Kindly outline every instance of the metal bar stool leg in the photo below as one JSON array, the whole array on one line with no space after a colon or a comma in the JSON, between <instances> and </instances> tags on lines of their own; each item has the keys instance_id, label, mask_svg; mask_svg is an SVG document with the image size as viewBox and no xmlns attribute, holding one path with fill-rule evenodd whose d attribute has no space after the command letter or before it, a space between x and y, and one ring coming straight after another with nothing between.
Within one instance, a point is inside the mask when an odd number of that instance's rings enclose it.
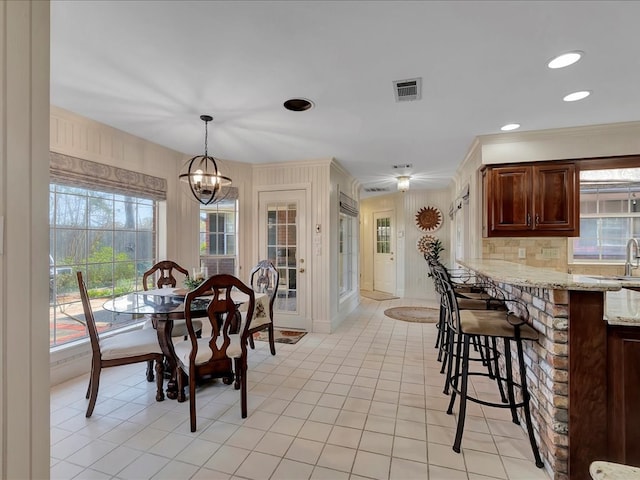
<instances>
[{"instance_id":1,"label":"metal bar stool leg","mask_svg":"<svg viewBox=\"0 0 640 480\"><path fill-rule=\"evenodd\" d=\"M460 403L456 433L453 449L456 453L460 453L460 448L464 427L466 412L467 393L468 383L469 359L469 336L464 335L464 346L462 354L462 369L461 378L460 399ZM452 395L452 400L454 399L455 391Z\"/></svg>"},{"instance_id":2,"label":"metal bar stool leg","mask_svg":"<svg viewBox=\"0 0 640 480\"><path fill-rule=\"evenodd\" d=\"M451 359L451 353L450 346L451 340L453 335L448 326L446 326L444 331L443 338L443 344L441 347L440 353L442 353L443 357L440 372L441 374L444 373L447 368L448 363Z\"/></svg>"},{"instance_id":3,"label":"metal bar stool leg","mask_svg":"<svg viewBox=\"0 0 640 480\"><path fill-rule=\"evenodd\" d=\"M441 303L439 314L439 318L437 326L438 331L437 336L435 347L437 349L439 349L437 360L442 362L443 352L446 347L445 342L445 333L447 328L446 324L445 311Z\"/></svg>"},{"instance_id":4,"label":"metal bar stool leg","mask_svg":"<svg viewBox=\"0 0 640 480\"><path fill-rule=\"evenodd\" d=\"M454 342L453 338L451 342L451 348L448 369L445 381L445 394L449 394L449 387L451 387L451 396L449 406L447 410L447 414L451 414L457 393L458 387L458 381L460 377L460 365L462 357L462 346L463 340L462 335L456 333L457 338ZM453 352L453 344L456 343L456 352L454 356ZM455 356L455 372L452 367L454 360ZM452 332L452 339L454 334Z\"/></svg>"},{"instance_id":5,"label":"metal bar stool leg","mask_svg":"<svg viewBox=\"0 0 640 480\"><path fill-rule=\"evenodd\" d=\"M536 466L540 468L544 465L539 453L539 450L535 439L530 410L530 395L527 387L526 372L526 368L521 340L517 339L516 341L519 366L520 370L522 394L523 395L524 411L526 425L530 442L534 456Z\"/></svg>"},{"instance_id":6,"label":"metal bar stool leg","mask_svg":"<svg viewBox=\"0 0 640 480\"><path fill-rule=\"evenodd\" d=\"M510 340L506 338L504 340L505 360L506 378L508 398L508 403L509 403L512 416L512 421L516 424L520 424L517 414L517 408L513 405L517 402L515 401L514 386L512 370L512 360L510 346Z\"/></svg>"},{"instance_id":7,"label":"metal bar stool leg","mask_svg":"<svg viewBox=\"0 0 640 480\"><path fill-rule=\"evenodd\" d=\"M497 348L497 342L495 337L492 337L492 346L494 354L494 358L493 359L496 378L497 383L502 403L508 403L504 390L502 383L502 380L500 376L499 363L499 356Z\"/></svg>"}]
</instances>

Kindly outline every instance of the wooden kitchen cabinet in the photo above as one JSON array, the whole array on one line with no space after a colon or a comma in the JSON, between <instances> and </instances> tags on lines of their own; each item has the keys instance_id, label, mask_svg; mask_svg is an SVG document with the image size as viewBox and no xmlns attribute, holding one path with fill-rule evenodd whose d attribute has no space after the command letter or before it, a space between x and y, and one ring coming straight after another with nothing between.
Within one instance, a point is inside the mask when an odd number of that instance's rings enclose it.
<instances>
[{"instance_id":1,"label":"wooden kitchen cabinet","mask_svg":"<svg viewBox=\"0 0 640 480\"><path fill-rule=\"evenodd\" d=\"M540 162L532 164L518 164L487 167L483 173L484 177L486 215L486 232L489 237L507 236L512 237L537 236L563 236L568 237L579 236L579 177L575 162Z\"/></svg>"},{"instance_id":2,"label":"wooden kitchen cabinet","mask_svg":"<svg viewBox=\"0 0 640 480\"><path fill-rule=\"evenodd\" d=\"M608 330L608 398L607 406L608 418L608 435L609 461L636 466L640 466L640 327L630 327L610 326Z\"/></svg>"}]
</instances>

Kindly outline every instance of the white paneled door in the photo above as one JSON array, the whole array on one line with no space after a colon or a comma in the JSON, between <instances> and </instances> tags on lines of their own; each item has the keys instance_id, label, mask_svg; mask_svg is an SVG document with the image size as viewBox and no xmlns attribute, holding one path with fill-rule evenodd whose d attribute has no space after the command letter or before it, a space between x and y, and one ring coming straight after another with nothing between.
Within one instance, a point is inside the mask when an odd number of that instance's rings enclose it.
<instances>
[{"instance_id":1,"label":"white paneled door","mask_svg":"<svg viewBox=\"0 0 640 480\"><path fill-rule=\"evenodd\" d=\"M393 211L383 211L379 212L374 212L374 219L373 223L374 229L374 277L373 290L380 291L395 295L396 291L396 275L395 246L395 228Z\"/></svg>"},{"instance_id":2,"label":"white paneled door","mask_svg":"<svg viewBox=\"0 0 640 480\"><path fill-rule=\"evenodd\" d=\"M259 250L260 258L268 258L276 267L280 276L280 281L277 298L274 304L274 326L284 328L311 330L307 301L308 295L308 265L306 251L307 241L306 236L306 190L279 190L259 192Z\"/></svg>"}]
</instances>

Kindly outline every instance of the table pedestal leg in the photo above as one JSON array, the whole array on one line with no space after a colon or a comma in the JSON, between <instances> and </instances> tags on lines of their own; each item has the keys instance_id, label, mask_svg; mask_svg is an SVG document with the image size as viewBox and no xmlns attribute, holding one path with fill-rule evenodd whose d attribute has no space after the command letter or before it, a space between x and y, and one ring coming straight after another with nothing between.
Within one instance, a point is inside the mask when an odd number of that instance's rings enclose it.
<instances>
[{"instance_id":1,"label":"table pedestal leg","mask_svg":"<svg viewBox=\"0 0 640 480\"><path fill-rule=\"evenodd\" d=\"M177 378L177 363L171 335L173 325L173 321L168 319L159 317L157 323L157 331L159 343L169 365L170 377L167 384L166 393L167 398L172 399L178 399L179 402L185 402L185 396L184 391L178 393Z\"/></svg>"}]
</instances>

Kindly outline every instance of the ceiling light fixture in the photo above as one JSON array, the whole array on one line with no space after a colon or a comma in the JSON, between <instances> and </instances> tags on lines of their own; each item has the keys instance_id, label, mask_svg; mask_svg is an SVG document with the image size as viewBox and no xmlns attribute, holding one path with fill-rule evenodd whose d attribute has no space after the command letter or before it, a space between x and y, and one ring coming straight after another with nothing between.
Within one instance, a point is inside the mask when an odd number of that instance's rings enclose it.
<instances>
[{"instance_id":1,"label":"ceiling light fixture","mask_svg":"<svg viewBox=\"0 0 640 480\"><path fill-rule=\"evenodd\" d=\"M400 176L398 177L397 178L397 185L398 191L403 192L403 193L409 190L410 184L410 176Z\"/></svg>"},{"instance_id":2,"label":"ceiling light fixture","mask_svg":"<svg viewBox=\"0 0 640 480\"><path fill-rule=\"evenodd\" d=\"M583 99L589 96L591 92L589 91L578 91L569 94L562 98L565 102L569 102L578 101Z\"/></svg>"},{"instance_id":3,"label":"ceiling light fixture","mask_svg":"<svg viewBox=\"0 0 640 480\"><path fill-rule=\"evenodd\" d=\"M511 123L503 126L501 128L502 131L511 131L520 128L520 124L516 123Z\"/></svg>"},{"instance_id":4,"label":"ceiling light fixture","mask_svg":"<svg viewBox=\"0 0 640 480\"><path fill-rule=\"evenodd\" d=\"M213 117L206 115L201 115L199 118L205 122L205 144L204 155L194 157L185 163L179 176L185 187L185 192L201 204L206 205L214 204L225 198L228 189L222 187L229 187L232 182L231 178L222 175L218 169L216 160L212 157L208 155L207 147L208 139L208 122L212 121Z\"/></svg>"},{"instance_id":5,"label":"ceiling light fixture","mask_svg":"<svg viewBox=\"0 0 640 480\"><path fill-rule=\"evenodd\" d=\"M310 100L303 98L293 98L288 100L283 103L284 108L288 110L298 112L305 111L310 109L315 105Z\"/></svg>"},{"instance_id":6,"label":"ceiling light fixture","mask_svg":"<svg viewBox=\"0 0 640 480\"><path fill-rule=\"evenodd\" d=\"M580 51L572 51L560 55L554 58L548 62L547 67L553 69L557 69L566 67L575 63L580 60L584 53Z\"/></svg>"}]
</instances>

